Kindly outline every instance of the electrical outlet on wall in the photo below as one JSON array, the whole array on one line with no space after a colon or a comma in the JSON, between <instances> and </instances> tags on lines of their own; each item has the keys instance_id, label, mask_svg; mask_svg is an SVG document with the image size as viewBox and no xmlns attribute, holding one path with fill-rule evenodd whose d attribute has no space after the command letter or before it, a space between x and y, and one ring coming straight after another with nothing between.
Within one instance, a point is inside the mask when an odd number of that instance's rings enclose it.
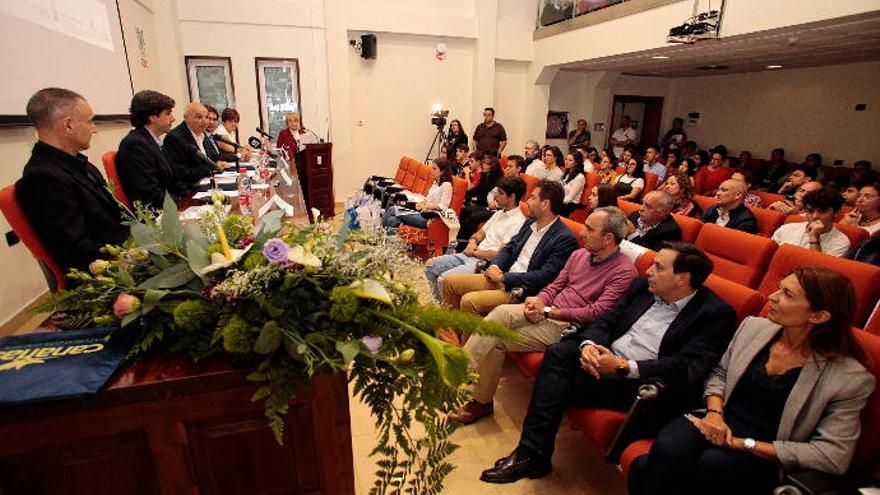
<instances>
[{"instance_id":1,"label":"electrical outlet on wall","mask_svg":"<svg viewBox=\"0 0 880 495\"><path fill-rule=\"evenodd\" d=\"M7 244L9 247L16 245L20 240L16 233L15 232L10 230L5 233L5 236Z\"/></svg>"}]
</instances>

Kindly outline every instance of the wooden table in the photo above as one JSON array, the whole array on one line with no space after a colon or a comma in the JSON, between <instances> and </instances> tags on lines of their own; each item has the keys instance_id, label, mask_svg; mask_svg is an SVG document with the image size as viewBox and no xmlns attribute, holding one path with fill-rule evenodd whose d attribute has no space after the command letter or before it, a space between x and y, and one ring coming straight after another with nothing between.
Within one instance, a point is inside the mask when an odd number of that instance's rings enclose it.
<instances>
[{"instance_id":1,"label":"wooden table","mask_svg":"<svg viewBox=\"0 0 880 495\"><path fill-rule=\"evenodd\" d=\"M95 397L0 409L0 494L281 494L354 494L354 482L347 384L343 374L318 376L301 387L287 417L283 447L278 445L266 423L261 402L249 401L257 386L244 379L248 371L218 357L195 364L186 355L173 355L137 361L125 367Z\"/></svg>"}]
</instances>

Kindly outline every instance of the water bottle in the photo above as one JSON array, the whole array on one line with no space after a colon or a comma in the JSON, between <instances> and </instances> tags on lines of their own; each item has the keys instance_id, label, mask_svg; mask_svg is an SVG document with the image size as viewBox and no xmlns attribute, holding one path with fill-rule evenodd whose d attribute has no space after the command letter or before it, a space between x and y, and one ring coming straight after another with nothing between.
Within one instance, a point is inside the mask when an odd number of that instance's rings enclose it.
<instances>
[{"instance_id":1,"label":"water bottle","mask_svg":"<svg viewBox=\"0 0 880 495\"><path fill-rule=\"evenodd\" d=\"M252 214L252 191L250 178L248 176L246 168L243 167L239 169L239 174L237 180L237 185L239 194L238 198L240 213L245 216Z\"/></svg>"}]
</instances>

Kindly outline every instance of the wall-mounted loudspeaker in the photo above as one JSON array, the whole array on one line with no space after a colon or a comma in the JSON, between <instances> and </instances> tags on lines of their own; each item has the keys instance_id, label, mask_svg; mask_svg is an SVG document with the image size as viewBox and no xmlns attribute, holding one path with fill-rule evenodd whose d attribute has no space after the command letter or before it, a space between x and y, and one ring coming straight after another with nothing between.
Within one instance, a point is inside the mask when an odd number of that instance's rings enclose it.
<instances>
[{"instance_id":1,"label":"wall-mounted loudspeaker","mask_svg":"<svg viewBox=\"0 0 880 495\"><path fill-rule=\"evenodd\" d=\"M361 57L365 59L377 59L377 37L373 34L366 34L361 36Z\"/></svg>"}]
</instances>

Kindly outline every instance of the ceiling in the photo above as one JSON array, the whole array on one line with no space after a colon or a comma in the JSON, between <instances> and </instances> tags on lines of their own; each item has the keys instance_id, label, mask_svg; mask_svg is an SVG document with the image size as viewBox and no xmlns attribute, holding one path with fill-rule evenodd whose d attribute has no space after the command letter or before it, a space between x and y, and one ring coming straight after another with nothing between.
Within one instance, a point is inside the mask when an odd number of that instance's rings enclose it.
<instances>
[{"instance_id":1,"label":"ceiling","mask_svg":"<svg viewBox=\"0 0 880 495\"><path fill-rule=\"evenodd\" d=\"M612 71L631 75L661 77L694 77L769 70L767 65L781 65L786 69L880 60L880 11L872 13L776 29L726 38L700 41L693 44L670 44L662 48L566 64L560 69L578 71ZM723 69L705 69L713 66L727 66ZM665 56L669 59L653 59L657 56Z\"/></svg>"}]
</instances>

